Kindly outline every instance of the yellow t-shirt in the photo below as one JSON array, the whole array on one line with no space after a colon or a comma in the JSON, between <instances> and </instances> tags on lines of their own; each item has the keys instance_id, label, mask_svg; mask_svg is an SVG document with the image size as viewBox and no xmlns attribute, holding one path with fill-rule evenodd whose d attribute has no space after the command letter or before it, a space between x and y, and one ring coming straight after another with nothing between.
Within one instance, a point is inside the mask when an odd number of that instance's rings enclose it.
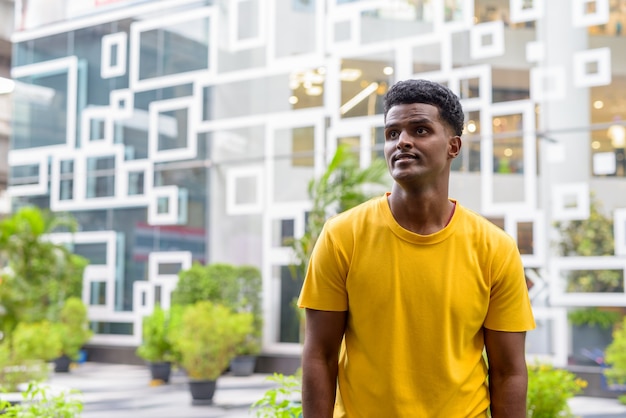
<instances>
[{"instance_id":1,"label":"yellow t-shirt","mask_svg":"<svg viewBox=\"0 0 626 418\"><path fill-rule=\"evenodd\" d=\"M440 417L444 418L485 417L490 400L486 383L487 370L481 355L484 347L483 327L494 330L515 332L533 329L535 324L529 300L522 263L516 244L509 235L483 218L458 204L450 222L442 231L426 236L413 233L401 227L394 219L387 201L387 194L334 217L327 222L314 250L299 300L299 307L331 311L349 311L340 357L335 417Z\"/></svg>"}]
</instances>

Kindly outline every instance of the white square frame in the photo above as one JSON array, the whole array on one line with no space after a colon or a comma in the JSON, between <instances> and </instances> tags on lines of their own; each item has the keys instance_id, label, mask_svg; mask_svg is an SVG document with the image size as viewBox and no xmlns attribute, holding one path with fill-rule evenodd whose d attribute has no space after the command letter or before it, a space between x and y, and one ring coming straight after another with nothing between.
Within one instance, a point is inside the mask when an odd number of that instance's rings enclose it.
<instances>
[{"instance_id":1,"label":"white square frame","mask_svg":"<svg viewBox=\"0 0 626 418\"><path fill-rule=\"evenodd\" d=\"M127 45L128 35L124 31L103 36L101 42L101 77L105 79L125 75L127 70ZM112 60L113 55L112 52L114 47L116 47L115 64Z\"/></svg>"},{"instance_id":2,"label":"white square frame","mask_svg":"<svg viewBox=\"0 0 626 418\"><path fill-rule=\"evenodd\" d=\"M130 27L129 56L129 89L135 92L175 85L194 82L198 78L209 78L215 75L217 71L218 47L218 41L219 37L216 6L203 7L167 16L167 26L163 24L163 17L133 22ZM206 68L197 70L145 79L140 79L141 36L143 32L155 29L166 29L166 27L201 19L207 19L209 23L209 31L208 38L215 41L210 42L208 46Z\"/></svg>"},{"instance_id":3,"label":"white square frame","mask_svg":"<svg viewBox=\"0 0 626 418\"><path fill-rule=\"evenodd\" d=\"M526 44L526 60L529 62L542 62L545 58L545 46L544 42L540 41L531 41Z\"/></svg>"},{"instance_id":4,"label":"white square frame","mask_svg":"<svg viewBox=\"0 0 626 418\"><path fill-rule=\"evenodd\" d=\"M187 205L187 193L185 189L177 186L161 186L157 187L153 187L149 197L148 214L148 225L177 225L186 223ZM158 203L161 198L166 198L168 201L168 213L158 213Z\"/></svg>"},{"instance_id":5,"label":"white square frame","mask_svg":"<svg viewBox=\"0 0 626 418\"><path fill-rule=\"evenodd\" d=\"M543 18L544 12L544 0L533 0L533 7L524 10L523 4L524 6L523 0L510 0L510 21L513 23L520 23L539 20Z\"/></svg>"},{"instance_id":6,"label":"white square frame","mask_svg":"<svg viewBox=\"0 0 626 418\"><path fill-rule=\"evenodd\" d=\"M149 108L148 158L154 162L172 161L188 159L194 159L197 155L197 117L196 100L192 97L183 97L173 99L151 102ZM187 109L187 143L185 147L163 150L158 149L160 121L162 117L160 113L176 110Z\"/></svg>"},{"instance_id":7,"label":"white square frame","mask_svg":"<svg viewBox=\"0 0 626 418\"><path fill-rule=\"evenodd\" d=\"M531 99L537 102L564 100L566 96L567 78L565 69L562 67L535 67L530 69L530 95ZM550 90L546 86L551 86Z\"/></svg>"},{"instance_id":8,"label":"white square frame","mask_svg":"<svg viewBox=\"0 0 626 418\"><path fill-rule=\"evenodd\" d=\"M533 307L533 313L536 320L546 320L552 322L551 346L553 347L554 353L538 354L533 354L527 353L526 357L528 364L533 364L537 362L544 364L550 364L556 367L565 367L568 363L568 344L567 331L568 327L567 318L567 310L564 308L552 307L548 308L540 307Z\"/></svg>"},{"instance_id":9,"label":"white square frame","mask_svg":"<svg viewBox=\"0 0 626 418\"><path fill-rule=\"evenodd\" d=\"M70 128L76 126L77 119L78 97L78 69L79 65L77 56L70 56L62 58L11 68L11 76L15 79L30 76L43 76L67 73L67 89L66 94L67 98L66 111L66 126L68 127L66 135L66 143L61 145L55 145L37 148L40 151L45 152L52 149L67 148L72 149L76 147L76 129Z\"/></svg>"},{"instance_id":10,"label":"white square frame","mask_svg":"<svg viewBox=\"0 0 626 418\"><path fill-rule=\"evenodd\" d=\"M240 167L228 169L226 173L226 214L230 215L255 214L262 213L264 204L264 172L262 166L251 166L249 167ZM244 178L253 178L256 184L256 193L251 203L241 204L237 203L236 199L237 193L237 181Z\"/></svg>"},{"instance_id":11,"label":"white square frame","mask_svg":"<svg viewBox=\"0 0 626 418\"><path fill-rule=\"evenodd\" d=\"M266 42L267 36L266 34L267 30L266 28L267 14L270 9L267 5L267 0L228 0L228 22L229 30L228 35L230 51L239 51L263 46ZM253 3L257 3L259 12L257 16L258 34L254 37L243 39L239 39L237 35L239 11L242 3Z\"/></svg>"},{"instance_id":12,"label":"white square frame","mask_svg":"<svg viewBox=\"0 0 626 418\"><path fill-rule=\"evenodd\" d=\"M585 27L606 24L609 20L609 0L572 0L572 25L575 27ZM584 7L590 3L595 3L596 11L593 13L584 13Z\"/></svg>"},{"instance_id":13,"label":"white square frame","mask_svg":"<svg viewBox=\"0 0 626 418\"><path fill-rule=\"evenodd\" d=\"M26 149L24 150L9 150L8 155L8 162L10 167L29 165L36 165L39 167L38 180L37 184L19 185L15 185L7 187L7 194L12 197L23 196L34 196L47 194L49 190L48 182L49 178L48 172L49 160L49 156L43 152L32 152L32 150Z\"/></svg>"},{"instance_id":14,"label":"white square frame","mask_svg":"<svg viewBox=\"0 0 626 418\"><path fill-rule=\"evenodd\" d=\"M472 26L470 33L470 55L473 60L476 60L495 57L503 55L505 51L504 32L504 25L503 21L494 21L492 22L483 23ZM483 45L482 41L483 37L491 35L491 43L488 45Z\"/></svg>"},{"instance_id":15,"label":"white square frame","mask_svg":"<svg viewBox=\"0 0 626 418\"><path fill-rule=\"evenodd\" d=\"M535 174L537 165L536 152L536 139L535 132L536 120L535 105L532 100L523 100L499 103L495 103L481 111L481 125L490 127L492 123L491 118L498 116L521 114L522 118L523 163L524 196L522 200L511 202L496 202L493 184L494 177L493 168L493 158L494 140L488 131L481 143L481 186L482 190L481 199L481 211L487 215L498 215L510 212L516 213L521 212L534 213L537 206L537 178Z\"/></svg>"},{"instance_id":16,"label":"white square frame","mask_svg":"<svg viewBox=\"0 0 626 418\"><path fill-rule=\"evenodd\" d=\"M575 183L559 184L553 185L552 194L553 199L552 210L552 217L554 221L584 220L588 218L590 214L590 195L589 184L585 182ZM574 196L576 201L576 206L572 208L566 207L565 198L568 196Z\"/></svg>"},{"instance_id":17,"label":"white square frame","mask_svg":"<svg viewBox=\"0 0 626 418\"><path fill-rule=\"evenodd\" d=\"M610 48L599 48L597 49L580 51L575 53L573 59L573 82L575 87L582 88L596 86L610 85L612 79L611 64L611 52ZM586 65L595 62L597 66L597 72L593 74L588 74L586 70Z\"/></svg>"},{"instance_id":18,"label":"white square frame","mask_svg":"<svg viewBox=\"0 0 626 418\"><path fill-rule=\"evenodd\" d=\"M532 222L533 246L534 254L521 254L523 265L527 268L537 268L543 266L546 261L546 238L545 219L543 213L539 211L521 212L511 211L506 213L504 219L505 223L504 228L506 232L514 238L516 242L518 241L517 228L518 224L522 222Z\"/></svg>"},{"instance_id":19,"label":"white square frame","mask_svg":"<svg viewBox=\"0 0 626 418\"><path fill-rule=\"evenodd\" d=\"M626 259L622 257L606 256L573 256L571 257L555 257L551 259L550 267L550 301L553 306L626 306L626 293L578 292L566 292L564 285L564 279L560 274L565 271L586 270L621 270L626 282Z\"/></svg>"}]
</instances>

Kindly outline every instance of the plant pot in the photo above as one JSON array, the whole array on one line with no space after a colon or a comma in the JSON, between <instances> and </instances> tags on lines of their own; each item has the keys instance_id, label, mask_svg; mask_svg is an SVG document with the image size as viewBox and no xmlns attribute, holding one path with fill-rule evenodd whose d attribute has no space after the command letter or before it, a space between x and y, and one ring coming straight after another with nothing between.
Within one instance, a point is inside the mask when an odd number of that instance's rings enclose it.
<instances>
[{"instance_id":1,"label":"plant pot","mask_svg":"<svg viewBox=\"0 0 626 418\"><path fill-rule=\"evenodd\" d=\"M213 398L216 388L216 380L189 380L189 387L192 398L192 405L211 405L213 402Z\"/></svg>"},{"instance_id":2,"label":"plant pot","mask_svg":"<svg viewBox=\"0 0 626 418\"><path fill-rule=\"evenodd\" d=\"M152 380L159 380L165 383L168 383L170 378L171 372L171 362L151 362L149 365Z\"/></svg>"},{"instance_id":3,"label":"plant pot","mask_svg":"<svg viewBox=\"0 0 626 418\"><path fill-rule=\"evenodd\" d=\"M54 364L55 366L54 370L55 372L64 373L68 373L70 370L71 360L68 356L64 355L62 355L54 360Z\"/></svg>"},{"instance_id":4,"label":"plant pot","mask_svg":"<svg viewBox=\"0 0 626 418\"><path fill-rule=\"evenodd\" d=\"M230 370L233 376L249 376L253 374L256 364L257 357L249 355L242 355L234 357L230 364Z\"/></svg>"}]
</instances>

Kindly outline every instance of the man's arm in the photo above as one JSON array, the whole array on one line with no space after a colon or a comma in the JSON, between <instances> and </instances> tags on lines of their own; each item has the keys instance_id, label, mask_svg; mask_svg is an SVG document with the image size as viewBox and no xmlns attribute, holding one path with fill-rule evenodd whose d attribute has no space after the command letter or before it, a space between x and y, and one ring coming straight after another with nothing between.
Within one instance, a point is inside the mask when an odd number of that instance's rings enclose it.
<instances>
[{"instance_id":1,"label":"man's arm","mask_svg":"<svg viewBox=\"0 0 626 418\"><path fill-rule=\"evenodd\" d=\"M345 311L335 312L306 309L305 335L302 359L303 383L302 391L303 413L304 418L324 418L333 416L338 370L338 355L345 328L347 314Z\"/></svg>"},{"instance_id":2,"label":"man's arm","mask_svg":"<svg viewBox=\"0 0 626 418\"><path fill-rule=\"evenodd\" d=\"M491 412L493 418L526 418L526 402L528 375L525 357L525 332L503 332L484 329L485 344L489 365L489 384L491 400Z\"/></svg>"}]
</instances>

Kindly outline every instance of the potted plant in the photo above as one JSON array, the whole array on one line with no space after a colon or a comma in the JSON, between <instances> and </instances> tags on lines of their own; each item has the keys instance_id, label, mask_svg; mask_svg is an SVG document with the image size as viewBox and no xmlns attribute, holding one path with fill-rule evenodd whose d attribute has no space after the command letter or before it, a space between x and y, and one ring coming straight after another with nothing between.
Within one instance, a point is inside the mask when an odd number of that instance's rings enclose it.
<instances>
[{"instance_id":1,"label":"potted plant","mask_svg":"<svg viewBox=\"0 0 626 418\"><path fill-rule=\"evenodd\" d=\"M60 313L59 322L53 326L57 331L60 337L61 345L60 355L55 360L55 372L69 372L70 363L78 360L80 351L84 344L89 341L93 333L88 327L88 319L87 308L80 298L76 297L70 297L64 303Z\"/></svg>"},{"instance_id":2,"label":"potted plant","mask_svg":"<svg viewBox=\"0 0 626 418\"><path fill-rule=\"evenodd\" d=\"M179 280L172 296L172 304L186 306L203 300L207 300L227 307L234 312L243 312L251 314L253 321L253 326L243 342L238 346L237 355L230 364L231 372L237 376L246 376L253 373L257 357L261 350L261 340L263 320L261 307L262 277L260 270L254 266L247 265L237 266L226 263L216 263L205 265L195 263L192 267L179 273Z\"/></svg>"},{"instance_id":3,"label":"potted plant","mask_svg":"<svg viewBox=\"0 0 626 418\"><path fill-rule=\"evenodd\" d=\"M0 390L7 392L14 392L19 391L19 385L34 381L42 381L48 377L48 362L57 357L61 351L61 345L60 336L54 329L49 321L39 321L30 323L22 322L17 325L10 337L5 338L0 345Z\"/></svg>"},{"instance_id":4,"label":"potted plant","mask_svg":"<svg viewBox=\"0 0 626 418\"><path fill-rule=\"evenodd\" d=\"M144 317L142 323L142 342L136 351L137 355L149 363L152 380L168 383L171 373L171 366L176 357L173 346L170 340L170 336L169 329L171 321L171 311L163 310L160 305L156 305L152 313Z\"/></svg>"},{"instance_id":5,"label":"potted plant","mask_svg":"<svg viewBox=\"0 0 626 418\"><path fill-rule=\"evenodd\" d=\"M179 326L170 328L170 337L175 349L180 355L180 364L187 373L193 404L200 404L212 403L217 379L223 373L237 353L237 346L241 344L250 333L252 329L253 319L250 313L236 312L228 307L208 301L200 301L184 308Z\"/></svg>"}]
</instances>

